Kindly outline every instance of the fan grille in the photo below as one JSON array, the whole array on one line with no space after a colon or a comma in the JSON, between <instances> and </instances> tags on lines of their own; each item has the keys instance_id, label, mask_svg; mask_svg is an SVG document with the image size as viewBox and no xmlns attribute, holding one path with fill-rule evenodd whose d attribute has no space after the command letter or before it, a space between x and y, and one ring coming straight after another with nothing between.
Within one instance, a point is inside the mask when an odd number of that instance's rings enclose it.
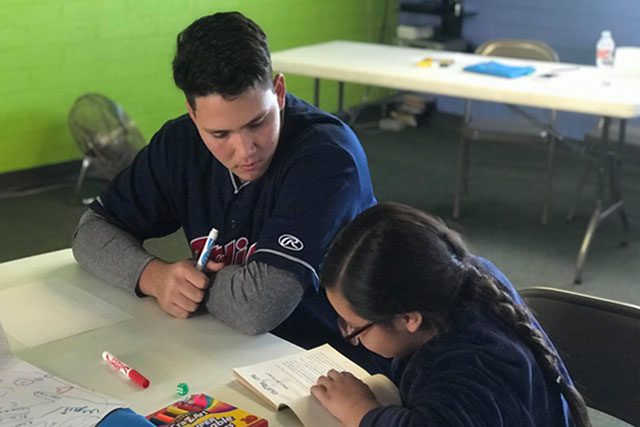
<instances>
[{"instance_id":1,"label":"fan grille","mask_svg":"<svg viewBox=\"0 0 640 427\"><path fill-rule=\"evenodd\" d=\"M93 93L80 96L74 103L70 110L68 120L71 133L78 147L84 155L90 157L98 175L103 178L110 180L123 169L130 165L138 150L145 143L144 138L133 122L119 105L105 96Z\"/></svg>"}]
</instances>

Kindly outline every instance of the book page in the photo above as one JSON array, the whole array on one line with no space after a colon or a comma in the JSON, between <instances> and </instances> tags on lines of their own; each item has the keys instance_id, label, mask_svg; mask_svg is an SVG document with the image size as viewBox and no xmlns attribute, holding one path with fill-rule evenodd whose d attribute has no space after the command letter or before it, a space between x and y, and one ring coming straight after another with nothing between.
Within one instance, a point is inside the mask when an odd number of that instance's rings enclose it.
<instances>
[{"instance_id":1,"label":"book page","mask_svg":"<svg viewBox=\"0 0 640 427\"><path fill-rule=\"evenodd\" d=\"M234 369L234 373L241 382L270 402L275 409L284 405L288 406L290 402L301 397L310 396L310 387L315 384L319 376L324 375L331 369L339 371L348 371L358 378L362 379L370 375L365 370L328 345L326 344L311 350L253 365Z\"/></svg>"},{"instance_id":2,"label":"book page","mask_svg":"<svg viewBox=\"0 0 640 427\"><path fill-rule=\"evenodd\" d=\"M341 427L341 424L339 420L331 415L313 395L311 395L302 397L290 402L288 406L295 414L305 427Z\"/></svg>"},{"instance_id":3,"label":"book page","mask_svg":"<svg viewBox=\"0 0 640 427\"><path fill-rule=\"evenodd\" d=\"M327 411L313 395L308 395L290 402L287 404L300 420L305 427L341 427L341 423ZM369 386L378 400L383 406L394 405L400 405L401 401L398 389L385 375L377 374L362 379L363 382Z\"/></svg>"},{"instance_id":4,"label":"book page","mask_svg":"<svg viewBox=\"0 0 640 427\"><path fill-rule=\"evenodd\" d=\"M391 380L384 375L380 374L377 374L363 379L363 382L369 386L378 400L383 406L396 405L402 405L398 388L396 386Z\"/></svg>"}]
</instances>

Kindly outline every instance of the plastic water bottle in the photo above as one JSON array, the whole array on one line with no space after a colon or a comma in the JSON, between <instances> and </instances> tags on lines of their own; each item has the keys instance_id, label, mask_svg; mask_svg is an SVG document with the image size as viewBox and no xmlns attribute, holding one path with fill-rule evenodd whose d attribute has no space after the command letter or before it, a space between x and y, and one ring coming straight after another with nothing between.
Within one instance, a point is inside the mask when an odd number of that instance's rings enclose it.
<instances>
[{"instance_id":1,"label":"plastic water bottle","mask_svg":"<svg viewBox=\"0 0 640 427\"><path fill-rule=\"evenodd\" d=\"M596 64L598 68L612 68L614 64L614 59L615 43L612 37L611 32L606 30L602 32L600 38L596 45Z\"/></svg>"}]
</instances>

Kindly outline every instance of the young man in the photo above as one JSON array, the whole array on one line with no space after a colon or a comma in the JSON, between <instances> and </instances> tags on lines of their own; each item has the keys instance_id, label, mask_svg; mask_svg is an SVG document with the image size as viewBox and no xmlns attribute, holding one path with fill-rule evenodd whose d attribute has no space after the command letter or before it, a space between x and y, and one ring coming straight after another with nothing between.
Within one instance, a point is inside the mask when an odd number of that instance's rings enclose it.
<instances>
[{"instance_id":1,"label":"young man","mask_svg":"<svg viewBox=\"0 0 640 427\"><path fill-rule=\"evenodd\" d=\"M336 316L318 286L318 271L333 236L358 213L376 203L364 152L352 131L342 122L286 92L284 75L273 76L266 35L255 23L238 13L219 13L196 20L178 36L173 72L176 85L185 93L188 114L167 122L135 159L131 167L119 174L81 219L74 236L73 254L81 265L107 281L135 292L139 296L152 296L171 315L185 319L202 304L212 316L247 334L272 333L308 349L327 341L372 371L387 364L362 348L353 348L342 340L336 325ZM142 241L170 234L182 226L193 255L200 252L212 226L221 231L204 272L198 271L190 259L168 264L144 251Z\"/></svg>"}]
</instances>

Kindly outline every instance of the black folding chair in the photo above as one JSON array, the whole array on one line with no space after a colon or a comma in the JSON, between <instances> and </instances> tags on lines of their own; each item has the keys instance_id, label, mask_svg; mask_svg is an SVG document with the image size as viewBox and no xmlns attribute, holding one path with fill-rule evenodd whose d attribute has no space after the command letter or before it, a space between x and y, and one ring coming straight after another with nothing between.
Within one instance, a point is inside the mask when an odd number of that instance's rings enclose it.
<instances>
[{"instance_id":1,"label":"black folding chair","mask_svg":"<svg viewBox=\"0 0 640 427\"><path fill-rule=\"evenodd\" d=\"M564 290L541 287L536 287L518 291L547 333L557 348L576 386L585 398L588 406L633 425L640 426L640 306L633 305Z\"/></svg>"}]
</instances>

